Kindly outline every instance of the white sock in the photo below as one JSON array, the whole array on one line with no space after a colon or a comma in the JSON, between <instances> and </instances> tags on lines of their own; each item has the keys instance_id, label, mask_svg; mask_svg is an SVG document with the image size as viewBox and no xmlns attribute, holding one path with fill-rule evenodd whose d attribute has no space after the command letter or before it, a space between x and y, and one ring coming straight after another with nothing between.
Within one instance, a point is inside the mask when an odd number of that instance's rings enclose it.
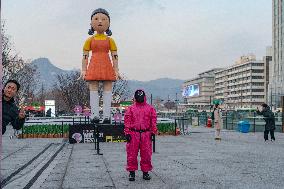
<instances>
[{"instance_id":1,"label":"white sock","mask_svg":"<svg viewBox=\"0 0 284 189\"><path fill-rule=\"evenodd\" d=\"M220 138L220 131L216 130L215 131L215 137Z\"/></svg>"},{"instance_id":2,"label":"white sock","mask_svg":"<svg viewBox=\"0 0 284 189\"><path fill-rule=\"evenodd\" d=\"M103 94L103 118L110 118L111 106L112 96L112 92L110 91L104 91Z\"/></svg>"},{"instance_id":3,"label":"white sock","mask_svg":"<svg viewBox=\"0 0 284 189\"><path fill-rule=\"evenodd\" d=\"M99 118L99 96L98 91L90 91L90 102L91 110L91 114L90 118L93 119L95 117Z\"/></svg>"},{"instance_id":4,"label":"white sock","mask_svg":"<svg viewBox=\"0 0 284 189\"><path fill-rule=\"evenodd\" d=\"M218 132L219 131L215 130L215 138L219 137L218 136Z\"/></svg>"}]
</instances>

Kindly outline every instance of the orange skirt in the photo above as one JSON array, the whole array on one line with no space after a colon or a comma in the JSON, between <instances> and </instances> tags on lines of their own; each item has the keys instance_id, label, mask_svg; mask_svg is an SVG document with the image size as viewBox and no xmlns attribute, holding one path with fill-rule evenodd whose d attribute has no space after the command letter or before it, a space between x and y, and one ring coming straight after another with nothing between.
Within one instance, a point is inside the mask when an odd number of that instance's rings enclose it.
<instances>
[{"instance_id":1,"label":"orange skirt","mask_svg":"<svg viewBox=\"0 0 284 189\"><path fill-rule=\"evenodd\" d=\"M92 56L87 68L85 79L87 81L114 81L116 80L115 73L113 66L111 62L108 54L100 52L101 53L97 53Z\"/></svg>"}]
</instances>

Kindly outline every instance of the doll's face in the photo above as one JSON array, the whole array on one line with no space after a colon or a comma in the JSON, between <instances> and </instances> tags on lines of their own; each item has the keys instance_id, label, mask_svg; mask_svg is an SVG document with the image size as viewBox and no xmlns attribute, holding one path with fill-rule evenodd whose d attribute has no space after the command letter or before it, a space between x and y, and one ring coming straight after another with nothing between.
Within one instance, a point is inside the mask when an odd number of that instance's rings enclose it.
<instances>
[{"instance_id":1,"label":"doll's face","mask_svg":"<svg viewBox=\"0 0 284 189\"><path fill-rule=\"evenodd\" d=\"M92 18L91 23L92 28L96 31L98 32L96 33L103 33L109 28L110 22L109 24L109 19L106 15L101 13L99 13L95 14Z\"/></svg>"}]
</instances>

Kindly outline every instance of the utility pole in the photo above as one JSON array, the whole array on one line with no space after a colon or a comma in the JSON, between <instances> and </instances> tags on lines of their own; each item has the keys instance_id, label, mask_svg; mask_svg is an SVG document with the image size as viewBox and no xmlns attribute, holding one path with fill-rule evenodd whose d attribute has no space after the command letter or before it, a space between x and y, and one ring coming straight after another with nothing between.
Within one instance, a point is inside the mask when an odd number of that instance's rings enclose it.
<instances>
[{"instance_id":1,"label":"utility pole","mask_svg":"<svg viewBox=\"0 0 284 189\"><path fill-rule=\"evenodd\" d=\"M270 91L270 106L272 109L272 103L273 105L272 100L272 86L271 84Z\"/></svg>"},{"instance_id":2,"label":"utility pole","mask_svg":"<svg viewBox=\"0 0 284 189\"><path fill-rule=\"evenodd\" d=\"M177 116L178 107L178 103L177 92L176 95L176 101L175 99L176 105L176 114Z\"/></svg>"},{"instance_id":3,"label":"utility pole","mask_svg":"<svg viewBox=\"0 0 284 189\"><path fill-rule=\"evenodd\" d=\"M169 111L169 101L170 103L169 94L168 96L168 102L167 100L168 104L168 108L167 106L168 109L168 113Z\"/></svg>"},{"instance_id":4,"label":"utility pole","mask_svg":"<svg viewBox=\"0 0 284 189\"><path fill-rule=\"evenodd\" d=\"M209 97L209 103L210 111L211 113L211 107L212 109L211 105L212 107L211 100L211 94Z\"/></svg>"}]
</instances>

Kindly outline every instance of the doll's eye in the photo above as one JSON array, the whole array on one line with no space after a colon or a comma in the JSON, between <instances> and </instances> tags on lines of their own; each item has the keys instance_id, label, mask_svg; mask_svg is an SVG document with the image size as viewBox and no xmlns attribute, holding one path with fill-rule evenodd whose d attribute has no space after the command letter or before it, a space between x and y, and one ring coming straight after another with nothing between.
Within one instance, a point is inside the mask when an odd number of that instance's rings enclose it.
<instances>
[{"instance_id":1,"label":"doll's eye","mask_svg":"<svg viewBox=\"0 0 284 189\"><path fill-rule=\"evenodd\" d=\"M97 16L95 19L96 20L98 20Z\"/></svg>"}]
</instances>

